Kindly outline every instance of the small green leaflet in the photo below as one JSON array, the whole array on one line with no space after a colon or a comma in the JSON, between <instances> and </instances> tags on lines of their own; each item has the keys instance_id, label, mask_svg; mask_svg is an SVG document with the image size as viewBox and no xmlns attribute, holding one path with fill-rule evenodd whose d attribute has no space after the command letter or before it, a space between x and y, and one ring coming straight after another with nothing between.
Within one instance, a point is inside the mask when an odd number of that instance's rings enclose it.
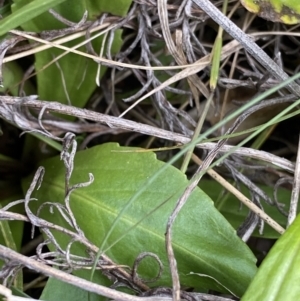
<instances>
[{"instance_id":1,"label":"small green leaflet","mask_svg":"<svg viewBox=\"0 0 300 301\"><path fill-rule=\"evenodd\" d=\"M275 22L281 22L289 25L294 24L300 23L300 0L241 0L242 5L249 11L257 14L261 17L268 20Z\"/></svg>"}]
</instances>

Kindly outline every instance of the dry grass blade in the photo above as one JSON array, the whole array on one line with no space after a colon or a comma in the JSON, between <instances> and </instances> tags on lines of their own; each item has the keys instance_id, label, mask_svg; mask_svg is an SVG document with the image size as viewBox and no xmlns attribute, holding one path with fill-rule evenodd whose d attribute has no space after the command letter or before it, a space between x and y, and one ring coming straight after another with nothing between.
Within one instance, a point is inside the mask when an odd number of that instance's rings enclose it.
<instances>
[{"instance_id":1,"label":"dry grass blade","mask_svg":"<svg viewBox=\"0 0 300 301\"><path fill-rule=\"evenodd\" d=\"M298 146L298 150L296 163L295 168L294 179L292 192L290 206L288 218L288 220L287 226L288 228L295 219L297 214L297 209L299 200L300 184L300 137L299 135Z\"/></svg>"},{"instance_id":2,"label":"dry grass blade","mask_svg":"<svg viewBox=\"0 0 300 301\"><path fill-rule=\"evenodd\" d=\"M170 268L172 278L173 292L173 301L180 301L180 284L176 261L174 251L172 245L172 227L176 218L188 199L191 194L197 186L200 180L208 169L210 165L217 155L221 147L226 143L227 139L223 139L216 144L215 148L211 150L205 158L201 165L197 169L191 179L189 185L185 189L183 193L178 200L173 211L168 219L166 230L166 246L167 252Z\"/></svg>"},{"instance_id":3,"label":"dry grass blade","mask_svg":"<svg viewBox=\"0 0 300 301\"><path fill-rule=\"evenodd\" d=\"M284 233L285 229L283 228L274 220L245 196L236 188L225 179L212 169L209 169L207 172L211 177L219 183L227 190L235 196L246 206L272 227L275 230L279 233L282 234ZM193 159L199 166L203 163L197 156L193 155Z\"/></svg>"},{"instance_id":4,"label":"dry grass blade","mask_svg":"<svg viewBox=\"0 0 300 301\"><path fill-rule=\"evenodd\" d=\"M40 101L33 98L23 97L0 96L0 101L8 105L29 107L38 109L47 108L47 110L76 117L94 121L107 125L113 129L122 129L160 138L175 142L175 143L184 144L190 142L190 137L186 137L183 135L148 125L117 117L106 115L88 110L65 105L55 102ZM245 157L263 161L278 167L288 172L293 173L296 166L290 161L267 152L256 150L250 148L240 147L233 152L237 155L240 155ZM197 147L208 150L214 149L217 143L207 142L198 144ZM7 115L3 112L0 111L0 115L5 119L23 129L12 117L11 114ZM222 153L229 153L235 146L224 145L218 150Z\"/></svg>"},{"instance_id":5,"label":"dry grass blade","mask_svg":"<svg viewBox=\"0 0 300 301\"><path fill-rule=\"evenodd\" d=\"M81 278L67 273L46 265L42 263L28 257L20 254L4 246L0 245L0 253L2 258L16 262L33 270L48 276L53 277L64 282L74 285L83 289L84 290L95 293L99 295L107 297L111 299L123 301L140 301L145 300L144 298L131 295L114 290L98 284L96 284ZM153 299L149 298L148 300L156 300L155 296Z\"/></svg>"},{"instance_id":6,"label":"dry grass blade","mask_svg":"<svg viewBox=\"0 0 300 301\"><path fill-rule=\"evenodd\" d=\"M205 173L212 177L200 187L208 196L220 184L247 209L235 215L233 204L229 200L211 197L216 201L214 210L228 226L228 232L220 232L216 227L202 240L206 246L212 244L208 240L215 235L228 242L231 234L245 248L245 252L238 252L238 244L230 244L237 253L228 252L227 248L213 248L233 255L226 271L224 255L210 254L210 249L206 258L212 259L214 269L220 261L225 280L230 273L231 282L235 272L232 267L237 266L237 277L232 286L237 286L244 268L235 262L240 254L252 256L253 275L256 269L255 257L241 240L245 242L258 231L265 239L285 232L285 217L288 216L287 228L297 215L300 189L300 137L296 126L285 126L285 122L291 125L299 114L300 82L298 63L300 59L300 37L299 28L268 22L245 10L240 0L129 0L122 14L95 6L95 11L73 14L58 7L50 11L48 17L56 22L42 22L45 28L36 19L6 33L0 45L0 78L3 70L4 78L0 98L1 134L6 135L6 126L15 129L14 140L20 141L18 134L23 130L22 146L27 146L21 162L15 160L25 171L12 178L21 182L37 163L29 156L45 157L35 140L39 138L43 147L61 151L61 158L66 166L64 204L46 202L36 212L29 202L34 200L32 194L41 179L44 170L39 168L25 198L12 202L0 209L0 220L26 222L39 229L46 239L36 244L34 256L25 257L0 244L0 257L7 262L1 269L3 284L8 285L18 271L25 267L84 289L116 301L166 301L194 300L226 301L230 299L212 295L190 293L184 288L196 286L187 284L182 274L187 274L180 267L181 261L176 249L174 221ZM166 242L162 249L165 261L166 249L172 280L168 271L166 287L157 287L156 279L144 275L143 264L138 267L139 255L131 270L125 253L114 253L122 256L120 265L108 257L111 244L105 245L119 218L148 184L139 189L112 224L108 224L103 245L99 247L86 238L92 236L82 228L70 203L72 190L92 184L93 174L89 175L89 181L73 184L76 175L72 175L75 154L80 150L111 141L131 147L141 147L140 152L167 150L156 155L158 160L165 161L164 166L177 165L185 155L181 169L191 179L178 199L164 229ZM91 268L102 272L104 277L115 283L108 288L65 273ZM59 214L70 225L65 229L61 226L43 219L39 212L48 206ZM261 147L266 151L241 146L250 144L259 132L279 125ZM289 215L283 209L283 189L292 189ZM13 13L9 1L0 0L1 17ZM67 236L65 248L51 233L62 232ZM82 256L75 255L74 242L79 243L88 251ZM203 276L211 277L206 286L212 290L214 272L208 269ZM10 210L15 205L24 205L26 213L19 214ZM0 285L0 290L10 301L19 300ZM128 284L130 294L117 291L117 287ZM217 287L231 295L237 297L220 282ZM204 256L202 246L194 245L193 234L191 244ZM241 297L251 279L249 277L238 296ZM226 181L227 176L235 181L238 189ZM127 233L122 233L112 244L117 244ZM273 199L269 194L269 187L275 187ZM288 131L293 132L288 138L279 140ZM265 209L271 215L265 214L263 200L269 205ZM192 230L188 214L187 231ZM262 233L264 221L270 226ZM79 208L82 217L87 205ZM99 6L109 4L104 0L99 0ZM54 246L49 253L44 246ZM23 279L19 283L35 284ZM65 120L63 115L71 116L70 121ZM30 145L25 139L31 139L35 142ZM247 136L241 143L238 138ZM139 220L129 231L139 225ZM44 54L34 55L47 49ZM122 117L129 112L127 120ZM32 147L36 152L26 151ZM245 196L240 192L246 188ZM298 146L292 144L298 139ZM218 168L219 174L211 168ZM147 251L148 245L141 245ZM154 256L160 257L159 250ZM297 152L297 162L293 161Z\"/></svg>"},{"instance_id":7,"label":"dry grass blade","mask_svg":"<svg viewBox=\"0 0 300 301\"><path fill-rule=\"evenodd\" d=\"M128 112L145 99L149 97L155 93L159 91L180 80L188 77L199 72L204 69L208 66L210 65L210 55L207 55L195 62L194 64L190 65L185 69L177 73L173 76L164 82L159 86L153 89L148 93L139 99L132 105L119 116L122 117ZM221 60L222 60L229 56L236 51L242 47L238 42L234 40L229 43L222 48L221 56Z\"/></svg>"},{"instance_id":8,"label":"dry grass blade","mask_svg":"<svg viewBox=\"0 0 300 301\"><path fill-rule=\"evenodd\" d=\"M45 45L38 46L26 51L22 51L22 52L17 54L8 56L4 58L3 63L4 63L16 60L20 58L28 56L48 49L54 47L49 43L42 43ZM77 32L62 38L55 40L55 43L59 44L63 44L76 39L82 37L86 35L86 30L78 32ZM104 23L90 30L90 32L95 32L99 30L104 29L110 26L112 24L108 23ZM83 42L87 43L87 40Z\"/></svg>"},{"instance_id":9,"label":"dry grass blade","mask_svg":"<svg viewBox=\"0 0 300 301\"><path fill-rule=\"evenodd\" d=\"M33 40L41 43L47 45L47 47L38 48L38 51L42 51L53 47L65 50L67 54L68 52L83 56L92 59L97 62L101 63L102 62L114 66L124 67L133 69L148 70L165 70L167 69L172 70L187 68L194 65L194 64L183 65L179 66L174 66L152 67L146 66L133 64L129 64L115 61L92 55L75 49L79 47L98 37L96 35L86 40L79 45L72 48L67 47L60 44L74 39L73 37L60 39L59 38L58 42L54 41L49 41L35 37L21 31L15 30L11 30L10 32L16 35L24 37L30 40ZM3 62L13 61L24 56L27 56L33 53L31 50L23 54L14 55L4 59ZM99 35L103 35L102 31ZM78 37L82 36L79 33Z\"/></svg>"},{"instance_id":10,"label":"dry grass blade","mask_svg":"<svg viewBox=\"0 0 300 301\"><path fill-rule=\"evenodd\" d=\"M179 50L183 47L179 45L181 47L176 46L173 40L170 30L168 19L167 0L158 0L157 2L158 14L160 19L162 31L167 47L169 51L174 58L178 65L186 65L187 61L184 55L183 51ZM198 103L199 99L199 91L207 98L209 97L209 92L206 86L202 82L195 74L191 74L191 75L187 77L189 85L194 96L194 100ZM183 41L180 39L179 43Z\"/></svg>"},{"instance_id":11,"label":"dry grass blade","mask_svg":"<svg viewBox=\"0 0 300 301\"><path fill-rule=\"evenodd\" d=\"M246 51L250 53L257 61L261 63L268 72L275 78L281 81L286 81L289 77L260 47L247 35L237 26L232 22L225 16L208 0L193 0L193 2L201 8L216 22L226 31L233 37L242 44ZM300 87L297 83L293 82L289 84L288 83L287 87L291 93L297 96L300 96Z\"/></svg>"}]
</instances>

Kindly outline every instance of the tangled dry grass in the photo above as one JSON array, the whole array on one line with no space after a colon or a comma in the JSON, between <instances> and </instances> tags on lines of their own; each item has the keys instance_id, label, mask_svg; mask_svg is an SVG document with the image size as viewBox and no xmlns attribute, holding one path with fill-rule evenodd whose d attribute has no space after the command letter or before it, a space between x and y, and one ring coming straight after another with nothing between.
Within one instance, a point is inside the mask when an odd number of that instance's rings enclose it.
<instances>
[{"instance_id":1,"label":"tangled dry grass","mask_svg":"<svg viewBox=\"0 0 300 301\"><path fill-rule=\"evenodd\" d=\"M87 57L100 65L108 67L99 87L89 99L85 109L73 106L71 101L63 105L58 98L52 103L47 99L39 100L37 95L25 95L23 88L26 81L43 71L29 66L18 88L18 96L12 96L9 92L0 96L0 115L3 120L26 132L35 132L70 146L69 135L61 138L66 133L84 134L84 139L77 148L81 149L108 141L116 140L125 145L140 145L152 148L187 144L192 138L196 151L187 173L193 180L192 185L196 186L204 173L211 165L214 160L219 159L218 171L226 177L246 186L251 192L252 200L243 200L244 204L252 203L256 214L251 212L237 233L246 241L258 225L263 232L263 222L267 222L281 234L285 230L263 212L263 202L276 206L285 215L289 215L289 223L295 218L299 187L299 163L296 157L298 149L299 116L297 106L300 93L300 81L297 79L283 83L299 72L300 47L299 26L290 26L266 21L248 12L236 0L228 1L228 19L221 13L223 1L191 0L169 2L162 0L134 0L126 17L122 18L104 13L95 21L89 21L86 14L78 23L68 21L54 10L49 11L55 18L66 25L65 29L35 33L13 30L1 42L1 65L53 47L64 50L63 56L70 52ZM30 259L1 248L1 256L18 265L7 264L0 275L7 281L24 265L43 273L71 283L83 281L45 266L40 261L50 264L42 253ZM280 185L292 189L292 206L289 213L284 210L275 195L272 199L257 185L262 183L274 187L275 193ZM210 86L211 72L211 62L219 25L225 30L222 40L219 77L213 91ZM13 204L1 210L1 219L23 220L42 228L50 240L54 241L49 230L53 225L42 223L28 211L24 216L8 213ZM125 300L144 299L144 297L134 297L89 283L83 282L80 286L114 299ZM262 140L258 141L260 151L251 146L251 132L246 130L265 124L275 117ZM56 256L59 260L50 261L52 266L64 260L65 268L75 268L70 255L58 249L57 254L49 253L49 259ZM105 51L99 56L90 41L100 35L105 35ZM121 51L113 53L112 47L116 32L122 28L124 41ZM133 282L129 273L120 268L111 277L127 284ZM72 48L62 46L64 42L75 39L81 36L86 37L84 42ZM173 297L179 301L180 287L174 270ZM97 253L97 248L87 243L77 230L70 236L87 244L90 250ZM228 300L224 297L200 295L201 300ZM52 113L58 113L75 117L76 121L67 121ZM134 288L145 290L144 283L131 283ZM63 150L67 160L73 160L68 148ZM168 295L172 292L159 292L152 293L152 299L157 295ZM49 64L57 63L59 68L59 57L55 57ZM189 300L197 297L188 294L181 297ZM22 202L30 202L30 192ZM184 195L179 206L183 205L188 195ZM242 141L247 147L234 147ZM106 265L114 263L102 257ZM197 139L199 134L203 134L201 144ZM275 91L263 94L273 88L280 88ZM289 107L285 116L278 116ZM233 134L240 131L244 131L241 136ZM71 173L73 162L68 164ZM194 138L195 129L200 130ZM39 182L36 178L33 187ZM212 174L215 179L220 175ZM250 104L244 109L243 104ZM166 157L175 154L171 152ZM73 225L76 230L75 219ZM39 248L40 252L44 243Z\"/></svg>"}]
</instances>

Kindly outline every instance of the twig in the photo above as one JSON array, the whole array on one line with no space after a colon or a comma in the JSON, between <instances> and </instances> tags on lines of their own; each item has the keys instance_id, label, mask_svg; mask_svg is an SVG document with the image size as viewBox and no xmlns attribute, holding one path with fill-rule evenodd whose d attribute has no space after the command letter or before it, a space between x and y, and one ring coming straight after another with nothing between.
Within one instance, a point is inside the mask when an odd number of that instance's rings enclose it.
<instances>
[{"instance_id":1,"label":"twig","mask_svg":"<svg viewBox=\"0 0 300 301\"><path fill-rule=\"evenodd\" d=\"M268 70L273 77L281 81L286 81L289 77L260 47L246 34L236 25L213 5L209 0L193 0L193 2L206 12L213 20L217 23L234 38L241 43L247 52L253 56L258 62ZM300 87L296 82L292 82L287 85L287 89L294 95L300 96Z\"/></svg>"},{"instance_id":2,"label":"twig","mask_svg":"<svg viewBox=\"0 0 300 301\"><path fill-rule=\"evenodd\" d=\"M189 184L185 189L183 193L178 200L176 204L174 209L168 219L166 230L166 246L171 275L172 279L173 291L173 301L180 301L180 285L179 274L177 268L177 264L172 244L172 228L175 221L179 213L183 207L186 203L189 197L194 190L197 186L200 180L209 167L212 162L218 153L221 146L226 143L226 138L225 140L221 140L216 144L215 148L211 150L197 170L194 174Z\"/></svg>"},{"instance_id":3,"label":"twig","mask_svg":"<svg viewBox=\"0 0 300 301\"><path fill-rule=\"evenodd\" d=\"M165 81L159 86L153 89L145 95L139 99L132 105L122 113L119 117L123 117L126 113L132 109L138 104L145 99L146 99L155 93L161 90L182 79L186 78L203 70L210 65L210 53L197 61L193 64L190 65L182 71L178 72L173 76ZM222 49L221 56L221 60L226 58L238 50L241 49L241 45L237 41L233 40L226 45Z\"/></svg>"},{"instance_id":4,"label":"twig","mask_svg":"<svg viewBox=\"0 0 300 301\"><path fill-rule=\"evenodd\" d=\"M186 65L187 61L183 52L184 51L180 51L180 48L176 46L172 38L169 23L168 17L167 0L157 0L157 4L158 14L160 20L162 31L163 36L168 49L171 54L174 58L178 65ZM209 97L209 92L206 86L202 82L196 74L191 74L187 79L191 90L195 99L199 97L199 93L196 88L207 98Z\"/></svg>"},{"instance_id":5,"label":"twig","mask_svg":"<svg viewBox=\"0 0 300 301\"><path fill-rule=\"evenodd\" d=\"M298 147L297 158L295 168L294 179L292 192L291 197L290 207L289 212L288 218L287 227L289 227L296 217L297 212L297 208L299 199L300 183L300 134L299 136Z\"/></svg>"},{"instance_id":6,"label":"twig","mask_svg":"<svg viewBox=\"0 0 300 301\"><path fill-rule=\"evenodd\" d=\"M4 246L0 245L0 257L4 259L19 263L35 271L73 285L81 288L87 291L95 293L115 300L126 301L146 301L145 298L138 297L124 293L108 288L104 286L93 283L86 280L70 274L68 274L62 271L43 264L31 258L22 255ZM146 300L157 300L157 298L147 298Z\"/></svg>"},{"instance_id":7,"label":"twig","mask_svg":"<svg viewBox=\"0 0 300 301\"><path fill-rule=\"evenodd\" d=\"M0 96L0 101L8 105L22 106L40 109L45 108L50 111L76 117L94 121L107 125L111 128L121 129L140 133L172 141L176 143L185 144L190 142L190 138L183 135L148 125L125 119L94 112L86 109L82 109L54 102L36 100L36 99L28 97L22 97ZM291 161L271 154L267 152L252 149L250 148L240 147L233 153L249 158L251 158L267 162L292 173L294 172L295 166ZM216 143L208 142L197 144L198 148L210 150L216 147ZM218 152L227 153L235 146L223 145ZM13 123L20 127L13 118L12 121L2 114L0 105L0 116L8 121Z\"/></svg>"},{"instance_id":8,"label":"twig","mask_svg":"<svg viewBox=\"0 0 300 301\"><path fill-rule=\"evenodd\" d=\"M279 225L279 224L263 211L249 199L246 197L236 188L225 179L212 169L209 169L207 172L211 177L219 183L226 189L235 196L246 206L251 210L254 212L262 219L267 223L276 231L281 234L283 234L285 230L285 229ZM193 154L193 159L196 163L200 165L203 163L197 156Z\"/></svg>"},{"instance_id":9,"label":"twig","mask_svg":"<svg viewBox=\"0 0 300 301\"><path fill-rule=\"evenodd\" d=\"M87 249L95 253L99 251L98 247L94 245L84 237L81 236L77 233L65 228L47 221L39 218L39 222L41 226L48 229L52 229L58 232L63 233L70 236L74 241L80 241L81 244L87 247ZM31 220L27 217L18 213L11 212L0 209L0 220L9 220L31 222ZM103 253L101 259L111 266L117 267L119 266L115 263L108 257ZM125 279L131 279L131 275L128 272L121 268L119 268L118 271ZM140 286L143 290L147 290L149 288L141 282L135 283Z\"/></svg>"}]
</instances>

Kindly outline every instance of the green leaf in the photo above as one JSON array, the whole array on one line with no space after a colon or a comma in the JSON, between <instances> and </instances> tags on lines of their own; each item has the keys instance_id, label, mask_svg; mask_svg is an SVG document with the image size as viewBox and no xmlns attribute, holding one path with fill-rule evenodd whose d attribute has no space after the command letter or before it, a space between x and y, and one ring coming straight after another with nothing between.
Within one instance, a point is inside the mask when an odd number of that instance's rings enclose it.
<instances>
[{"instance_id":1,"label":"green leaf","mask_svg":"<svg viewBox=\"0 0 300 301\"><path fill-rule=\"evenodd\" d=\"M118 2L113 1L97 0L99 1L88 0L90 1L85 0L86 4L89 10L89 11L104 12L120 16L126 16L128 10L132 2L132 0L118 0Z\"/></svg>"},{"instance_id":2,"label":"green leaf","mask_svg":"<svg viewBox=\"0 0 300 301\"><path fill-rule=\"evenodd\" d=\"M241 209L239 200L234 196L231 193L224 203L215 205L219 210L236 230L239 227L247 217L249 210L245 205ZM215 181L203 179L200 183L200 188L207 192L207 193L212 199L216 201L220 197L224 191L224 188L220 184ZM264 202L262 202L263 207L265 212L282 226L285 228L287 223L287 217L280 213L275 206L271 206ZM289 208L289 204L291 195L291 191L279 187L278 192L278 201L285 206L282 208L287 212ZM257 229L254 231L253 236L268 238L277 238L281 235L269 226L269 225L265 224L263 235L260 235ZM273 189L274 188L262 185L258 186L273 200ZM246 196L251 199L249 191L244 185L241 185L241 192Z\"/></svg>"},{"instance_id":3,"label":"green leaf","mask_svg":"<svg viewBox=\"0 0 300 301\"><path fill-rule=\"evenodd\" d=\"M91 96L96 87L96 77L98 64L92 60L72 53L67 54L58 60L57 64L54 63L44 70L42 70L47 64L64 52L62 49L53 48L35 54L35 67L37 75L38 94L41 100L56 101L67 104L71 101L71 104L77 107L83 107ZM125 15L131 4L132 0L113 1L99 0L90 0L80 1L68 0L63 3L55 7L55 11L67 19L74 22L79 22L87 10L88 12L88 19L93 20L102 13L108 11L115 15ZM31 20L21 26L25 31L40 32L44 30L59 29L67 27L58 21L50 14L47 12ZM117 30L115 36L111 52L115 53L119 50L122 44L121 36L122 30ZM103 40L102 35L92 42L95 51L98 52L101 48ZM83 37L70 42L63 44L67 47L72 47L82 42L85 38ZM16 5L14 9L22 10L25 3L26 2L22 1ZM104 73L106 68L101 66L100 78ZM86 51L85 47L81 47L77 49L81 51Z\"/></svg>"},{"instance_id":4,"label":"green leaf","mask_svg":"<svg viewBox=\"0 0 300 301\"><path fill-rule=\"evenodd\" d=\"M300 300L300 288L299 284L300 274L300 258L299 254L300 244L299 236L300 226L300 216L298 216L294 222L278 240L270 251L260 267L253 281L241 301L277 301Z\"/></svg>"},{"instance_id":5,"label":"green leaf","mask_svg":"<svg viewBox=\"0 0 300 301\"><path fill-rule=\"evenodd\" d=\"M18 96L19 94L19 86L22 81L24 77L24 72L20 66L15 62L13 61L14 62L10 62L3 64L2 69L3 67L2 73L3 71L3 87L0 87L0 92L9 93L13 95ZM36 92L30 81L26 81L24 84L24 90L26 94L27 95L36 94Z\"/></svg>"},{"instance_id":6,"label":"green leaf","mask_svg":"<svg viewBox=\"0 0 300 301\"><path fill-rule=\"evenodd\" d=\"M3 18L4 18L10 14L11 12L11 3L6 3L8 4L4 4L0 9L0 14L2 17Z\"/></svg>"},{"instance_id":7,"label":"green leaf","mask_svg":"<svg viewBox=\"0 0 300 301\"><path fill-rule=\"evenodd\" d=\"M176 168L169 166L150 184L146 181L166 164L157 160L154 153L134 152L134 148L126 148L110 143L76 153L74 172L72 176L72 184L88 181L88 173L92 173L95 178L94 183L88 187L74 191L71 197L71 207L78 223L88 239L98 246L102 243L105 236L118 214L134 194L142 188L146 189L121 217L110 237L104 251L109 256L119 264L132 266L135 259L141 252L152 252L158 255L164 264L164 271L161 278L153 286L171 286L171 279L165 249L165 234L167 220L175 205L176 201L188 183L186 177ZM211 278L205 277L200 279L198 275L190 275L190 272L209 275L238 296L242 295L256 272L256 259L245 243L240 240L231 226L214 206L210 198L198 187L191 196L176 220L173 230L173 245L177 260L181 283L183 287L194 287L198 289L214 289L220 291L226 290ZM48 201L63 202L64 196L64 167L57 156L42 163L46 170L42 186L35 195L40 202L32 202L30 206L35 206L35 210L44 202ZM148 279L156 276L158 270L156 262L149 258L143 261L138 271L141 279ZM44 218L65 225L58 213L51 214L44 209L42 213ZM75 244L71 251L85 255L84 247ZM68 242L65 236L55 233L57 239L65 247ZM154 208L158 209L150 215L146 217ZM131 152L121 152L126 150Z\"/></svg>"},{"instance_id":8,"label":"green leaf","mask_svg":"<svg viewBox=\"0 0 300 301\"><path fill-rule=\"evenodd\" d=\"M54 278L49 278L46 285L40 298L40 300L51 301L56 301L60 300L69 301L94 301L103 299L101 296L94 294L88 292L82 289L67 283L61 281Z\"/></svg>"},{"instance_id":9,"label":"green leaf","mask_svg":"<svg viewBox=\"0 0 300 301\"><path fill-rule=\"evenodd\" d=\"M20 251L23 234L23 230L24 222L20 221L10 221L4 220L0 222L0 244L8 247L16 251ZM0 200L0 209L7 205L11 202L23 198L19 191L18 194L14 194ZM24 209L22 205L14 206L12 211L17 213L24 214ZM11 184L7 183L5 184L6 189L10 189ZM5 183L1 183L1 188L4 189L4 185ZM20 189L15 188L15 192Z\"/></svg>"},{"instance_id":10,"label":"green leaf","mask_svg":"<svg viewBox=\"0 0 300 301\"><path fill-rule=\"evenodd\" d=\"M77 301L81 301L88 300L88 292L84 291L84 290L67 283L65 283L61 281L54 278L50 278L47 282L47 283L40 298L41 300L50 301L63 300L67 301L70 300Z\"/></svg>"},{"instance_id":11,"label":"green leaf","mask_svg":"<svg viewBox=\"0 0 300 301\"><path fill-rule=\"evenodd\" d=\"M21 247L21 244L23 236L23 230L24 222L20 221L14 221L2 220L0 223L0 245L6 246L12 250L19 252ZM11 184L11 183L2 181L4 182L0 182L1 189L2 193L2 196L0 199L0 207L1 209L7 205L11 202L23 198L20 187L17 187L16 183ZM14 279L14 285L22 290L23 288L23 275L21 270ZM17 213L24 214L24 207L21 203L16 206L13 206L12 211ZM4 266L5 260L0 259L0 267ZM5 193L3 194L3 189L5 189ZM12 190L12 185L14 186Z\"/></svg>"},{"instance_id":12,"label":"green leaf","mask_svg":"<svg viewBox=\"0 0 300 301\"><path fill-rule=\"evenodd\" d=\"M295 24L300 23L300 0L241 0L242 5L251 12L256 13L263 18L275 22L281 22L287 24Z\"/></svg>"},{"instance_id":13,"label":"green leaf","mask_svg":"<svg viewBox=\"0 0 300 301\"><path fill-rule=\"evenodd\" d=\"M14 12L0 21L0 36L15 28L32 19L40 15L51 8L67 0L38 0L30 1L26 0L28 1L23 1L24 5L22 9L14 10ZM12 8L13 10L13 5Z\"/></svg>"}]
</instances>

